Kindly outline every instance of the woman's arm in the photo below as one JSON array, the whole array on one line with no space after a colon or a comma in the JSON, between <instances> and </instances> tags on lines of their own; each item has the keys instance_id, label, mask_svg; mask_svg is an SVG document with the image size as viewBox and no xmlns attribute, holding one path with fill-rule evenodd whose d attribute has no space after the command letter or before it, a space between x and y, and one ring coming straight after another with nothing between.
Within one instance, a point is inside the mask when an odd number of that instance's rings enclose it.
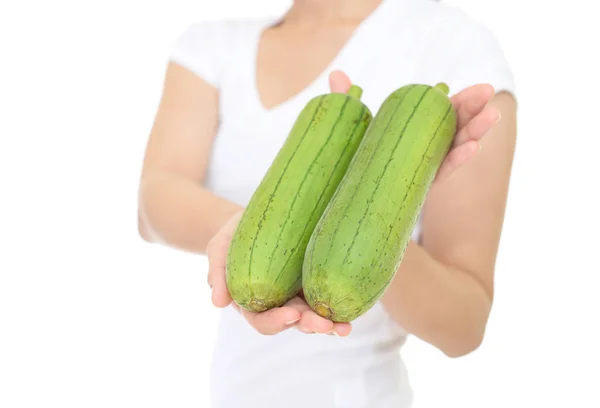
<instances>
[{"instance_id":1,"label":"woman's arm","mask_svg":"<svg viewBox=\"0 0 600 408\"><path fill-rule=\"evenodd\" d=\"M476 349L482 341L493 299L493 280L496 257L502 227L516 138L516 102L508 93L499 93L489 103L500 111L501 119L481 141L481 151L459 168L447 179L433 185L423 209L421 245L410 243L397 274L383 298L384 305L394 319L407 330L452 357L462 356Z\"/></svg>"},{"instance_id":2,"label":"woman's arm","mask_svg":"<svg viewBox=\"0 0 600 408\"><path fill-rule=\"evenodd\" d=\"M171 62L168 68L162 98L147 147L140 185L138 220L140 235L149 242L158 242L188 251L206 254L209 260L208 283L212 291L212 303L221 308L231 305L238 310L253 328L264 334L275 334L293 327L308 333L327 333L334 332L341 336L347 336L351 329L349 324L335 323L317 316L299 296L284 305L261 313L252 313L241 309L233 303L226 286L226 264L227 250L244 208L211 193L202 187L218 120L218 95L216 90L188 70ZM330 78L331 92L345 92L349 87L349 79L339 76Z\"/></svg>"},{"instance_id":3,"label":"woman's arm","mask_svg":"<svg viewBox=\"0 0 600 408\"><path fill-rule=\"evenodd\" d=\"M189 71L174 63L170 63L167 70L162 97L146 150L139 190L139 233L147 242L158 242L187 251L206 253L207 243L230 217L243 208L213 194L202 187L214 137L218 122L218 91Z\"/></svg>"}]
</instances>

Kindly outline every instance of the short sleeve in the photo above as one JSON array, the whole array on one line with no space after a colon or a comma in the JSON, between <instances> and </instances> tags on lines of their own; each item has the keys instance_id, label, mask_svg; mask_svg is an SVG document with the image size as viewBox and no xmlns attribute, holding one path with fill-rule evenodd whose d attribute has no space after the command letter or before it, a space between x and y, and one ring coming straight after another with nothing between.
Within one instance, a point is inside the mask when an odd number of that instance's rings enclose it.
<instances>
[{"instance_id":1,"label":"short sleeve","mask_svg":"<svg viewBox=\"0 0 600 408\"><path fill-rule=\"evenodd\" d=\"M516 88L513 73L497 39L490 30L480 24L470 24L464 31L459 40L458 50L447 76L450 88L455 93L475 84L484 83L491 84L497 93L503 91L510 92L516 99Z\"/></svg>"},{"instance_id":2,"label":"short sleeve","mask_svg":"<svg viewBox=\"0 0 600 408\"><path fill-rule=\"evenodd\" d=\"M191 71L216 88L218 88L220 83L220 74L222 71L222 62L220 61L219 50L222 45L222 34L217 22L209 21L195 23L190 26L175 40L170 53L169 60L178 64Z\"/></svg>"}]
</instances>

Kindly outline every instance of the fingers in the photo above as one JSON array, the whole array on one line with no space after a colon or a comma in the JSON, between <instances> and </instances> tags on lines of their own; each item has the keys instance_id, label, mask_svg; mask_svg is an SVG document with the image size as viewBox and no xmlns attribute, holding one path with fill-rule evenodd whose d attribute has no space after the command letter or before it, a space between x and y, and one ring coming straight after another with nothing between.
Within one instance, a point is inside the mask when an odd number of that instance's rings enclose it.
<instances>
[{"instance_id":1,"label":"fingers","mask_svg":"<svg viewBox=\"0 0 600 408\"><path fill-rule=\"evenodd\" d=\"M347 93L351 85L351 81L347 75L341 71L333 71L329 77L329 81L330 89L332 93Z\"/></svg>"},{"instance_id":2,"label":"fingers","mask_svg":"<svg viewBox=\"0 0 600 408\"><path fill-rule=\"evenodd\" d=\"M466 89L454 97L453 102L454 106L457 107L458 117L458 131L456 135L451 149L438 171L434 182L437 183L445 179L449 176L459 167L465 163L479 151L479 142L492 128L500 119L500 113L498 109L492 106L488 105L489 100L493 95L494 89L488 85L477 85Z\"/></svg>"},{"instance_id":3,"label":"fingers","mask_svg":"<svg viewBox=\"0 0 600 408\"><path fill-rule=\"evenodd\" d=\"M457 112L457 127L459 130L467 124L484 109L494 94L494 88L488 84L479 84L467 88L455 95L451 99L453 105Z\"/></svg>"},{"instance_id":4,"label":"fingers","mask_svg":"<svg viewBox=\"0 0 600 408\"><path fill-rule=\"evenodd\" d=\"M333 333L331 333L340 337L344 337L348 336L351 332L352 331L352 327L350 323L334 323Z\"/></svg>"},{"instance_id":5,"label":"fingers","mask_svg":"<svg viewBox=\"0 0 600 408\"><path fill-rule=\"evenodd\" d=\"M351 331L351 324L347 323L335 323L316 314L302 298L296 297L286 304L294 307L302 313L301 319L295 324L295 328L303 333L312 334L316 333L337 335L343 337L349 335Z\"/></svg>"},{"instance_id":6,"label":"fingers","mask_svg":"<svg viewBox=\"0 0 600 408\"><path fill-rule=\"evenodd\" d=\"M492 85L488 84L477 84L468 87L462 90L458 93L452 96L451 99L452 103L456 109L460 109L463 104L468 101L475 99L486 99L489 101L493 95L495 91Z\"/></svg>"},{"instance_id":7,"label":"fingers","mask_svg":"<svg viewBox=\"0 0 600 408\"><path fill-rule=\"evenodd\" d=\"M212 303L217 307L222 308L228 306L232 301L232 299L227 288L226 279L226 265L227 253L230 241L231 240L224 236L219 236L210 241L207 247L207 253L209 264L209 268L207 281L212 291Z\"/></svg>"},{"instance_id":8,"label":"fingers","mask_svg":"<svg viewBox=\"0 0 600 408\"><path fill-rule=\"evenodd\" d=\"M347 323L335 323L321 317L311 310L308 304L301 297L295 297L283 306L278 308L274 308L260 313L254 313L239 307L235 302L231 303L242 315L253 328L258 332L264 335L274 335L293 327L300 331L309 334L320 333L325 334L336 335L342 337L348 336L351 331L351 324Z\"/></svg>"},{"instance_id":9,"label":"fingers","mask_svg":"<svg viewBox=\"0 0 600 408\"><path fill-rule=\"evenodd\" d=\"M351 332L352 328L350 323L335 323L318 315L308 307L308 310L304 311L300 320L296 325L296 328L304 333L311 334L317 333L334 335L342 337L348 336Z\"/></svg>"},{"instance_id":10,"label":"fingers","mask_svg":"<svg viewBox=\"0 0 600 408\"><path fill-rule=\"evenodd\" d=\"M227 288L226 279L226 268L227 254L232 237L239 222L243 214L243 211L239 211L226 222L212 240L207 244L207 255L209 263L209 269L207 279L208 284L212 291L212 302L214 306L222 308L231 304L232 299Z\"/></svg>"},{"instance_id":11,"label":"fingers","mask_svg":"<svg viewBox=\"0 0 600 408\"><path fill-rule=\"evenodd\" d=\"M296 325L297 329L304 333L311 334L319 333L333 335L341 337L347 337L352 331L352 325L349 323L335 323L320 316L314 312L310 309L302 313L302 318Z\"/></svg>"},{"instance_id":12,"label":"fingers","mask_svg":"<svg viewBox=\"0 0 600 408\"><path fill-rule=\"evenodd\" d=\"M487 106L463 127L459 130L455 138L454 146L459 146L470 140L476 141L480 140L483 136L489 132L494 125L500 118L500 114L498 109L491 106Z\"/></svg>"},{"instance_id":13,"label":"fingers","mask_svg":"<svg viewBox=\"0 0 600 408\"><path fill-rule=\"evenodd\" d=\"M479 150L479 143L474 140L470 140L451 150L442 164L435 178L435 182L437 183L447 178L455 170L474 156Z\"/></svg>"},{"instance_id":14,"label":"fingers","mask_svg":"<svg viewBox=\"0 0 600 408\"><path fill-rule=\"evenodd\" d=\"M297 326L298 330L308 334L315 333L321 333L323 334L332 332L334 327L334 323L333 322L318 315L309 308L303 312L301 320L298 322Z\"/></svg>"},{"instance_id":15,"label":"fingers","mask_svg":"<svg viewBox=\"0 0 600 408\"><path fill-rule=\"evenodd\" d=\"M240 309L242 315L255 330L264 335L273 335L292 327L297 322L301 319L302 313L296 308L288 306L282 306L284 307L270 309L264 312L258 313L251 312L244 309Z\"/></svg>"}]
</instances>

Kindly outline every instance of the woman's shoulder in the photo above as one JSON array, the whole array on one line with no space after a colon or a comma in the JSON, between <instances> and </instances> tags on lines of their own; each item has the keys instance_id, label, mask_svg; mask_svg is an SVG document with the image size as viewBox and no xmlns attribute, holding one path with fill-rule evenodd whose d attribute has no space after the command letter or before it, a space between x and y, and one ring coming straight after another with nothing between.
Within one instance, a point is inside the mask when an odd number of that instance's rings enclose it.
<instances>
[{"instance_id":1,"label":"woman's shoulder","mask_svg":"<svg viewBox=\"0 0 600 408\"><path fill-rule=\"evenodd\" d=\"M236 41L247 39L249 34L253 33L265 26L270 20L267 18L254 18L252 19L232 19L210 20L196 20L190 23L188 26L184 27L179 38L193 38L204 43L214 44L214 46L227 45L235 45Z\"/></svg>"},{"instance_id":2,"label":"woman's shoulder","mask_svg":"<svg viewBox=\"0 0 600 408\"><path fill-rule=\"evenodd\" d=\"M412 5L409 9L408 16L413 25L422 27L432 35L444 38L448 40L460 40L465 36L481 35L487 37L494 37L492 31L483 22L456 5L446 3L442 1L434 0L413 0Z\"/></svg>"},{"instance_id":3,"label":"woman's shoulder","mask_svg":"<svg viewBox=\"0 0 600 408\"><path fill-rule=\"evenodd\" d=\"M183 66L196 74L215 87L219 86L228 68L235 60L243 57L242 53L248 50L257 33L268 21L267 19L233 19L229 20L200 20L194 21L182 29L172 45L169 60Z\"/></svg>"}]
</instances>

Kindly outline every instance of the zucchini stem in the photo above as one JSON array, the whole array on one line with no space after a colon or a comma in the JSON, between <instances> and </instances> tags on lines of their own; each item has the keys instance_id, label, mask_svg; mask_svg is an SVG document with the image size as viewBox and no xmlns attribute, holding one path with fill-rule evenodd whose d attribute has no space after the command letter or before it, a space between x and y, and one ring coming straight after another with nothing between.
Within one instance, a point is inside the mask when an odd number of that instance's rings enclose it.
<instances>
[{"instance_id":1,"label":"zucchini stem","mask_svg":"<svg viewBox=\"0 0 600 408\"><path fill-rule=\"evenodd\" d=\"M435 85L435 87L444 92L447 96L449 92L449 88L448 85L442 82Z\"/></svg>"},{"instance_id":2,"label":"zucchini stem","mask_svg":"<svg viewBox=\"0 0 600 408\"><path fill-rule=\"evenodd\" d=\"M356 98L359 99L361 98L363 92L362 88L356 85L351 85L347 93L348 95Z\"/></svg>"}]
</instances>

